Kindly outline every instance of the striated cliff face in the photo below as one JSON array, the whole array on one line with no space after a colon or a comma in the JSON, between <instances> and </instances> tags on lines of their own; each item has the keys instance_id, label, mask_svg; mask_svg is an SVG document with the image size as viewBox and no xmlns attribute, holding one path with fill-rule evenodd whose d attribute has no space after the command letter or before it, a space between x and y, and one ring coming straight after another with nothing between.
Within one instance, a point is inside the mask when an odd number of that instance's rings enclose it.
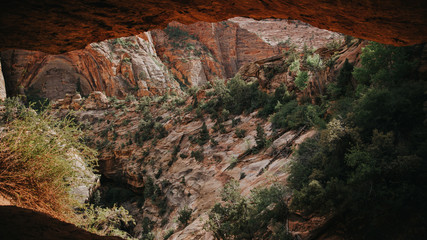
<instances>
[{"instance_id":1,"label":"striated cliff face","mask_svg":"<svg viewBox=\"0 0 427 240\"><path fill-rule=\"evenodd\" d=\"M273 46L282 45L282 47L289 47L289 45L294 45L297 49L301 50L305 45L310 48L317 48L324 47L329 42L337 41L338 42L343 39L342 35L338 33L314 27L309 24L296 20L268 19L259 21L251 18L236 17L228 20L231 22L236 23L243 29L255 34L267 43Z\"/></svg>"},{"instance_id":2,"label":"striated cliff face","mask_svg":"<svg viewBox=\"0 0 427 240\"><path fill-rule=\"evenodd\" d=\"M255 112L249 115L236 117L223 122L223 130L215 129L215 121L206 116L199 118L196 112L188 110L193 100L188 97L182 98L174 96L167 99L157 98L147 105L145 100L135 101L127 101L119 100L105 109L86 109L84 103L82 110L75 113L76 118L88 130L90 142L99 149L100 171L104 178L100 189L102 198L124 205L134 217L137 223L134 229L135 236L140 238L148 218L152 223L155 239L162 239L168 229L176 229L170 239L213 239L212 235L203 228L210 208L220 200L220 192L226 182L232 179L239 180L242 194L247 196L252 189L276 182L285 183L288 174L285 170L292 159L286 154L277 154L285 147L295 147L305 139L313 135L315 130L282 132L273 136L271 125L268 121L257 117ZM257 124L263 127L267 137L273 139L271 146L257 154L247 154L247 151L256 145L255 137ZM143 126L150 119L156 119L156 124L162 125L166 132L161 136L156 130L150 131L151 138L144 141L137 140L139 133L145 134ZM182 227L176 220L184 206L194 210L189 225ZM203 122L206 123L211 140L202 146L196 143ZM237 128L245 131L244 136L239 138L236 133ZM184 105L176 106L177 99L185 101ZM203 156L201 159L192 154L199 151ZM305 235L309 234L310 229L306 229ZM68 112L63 110L63 115Z\"/></svg>"},{"instance_id":3,"label":"striated cliff face","mask_svg":"<svg viewBox=\"0 0 427 240\"><path fill-rule=\"evenodd\" d=\"M84 96L93 91L103 91L108 96L116 96L122 98L128 94L139 96L163 94L172 90L178 90L180 86L201 86L216 79L226 79L234 76L241 67L252 62L280 54L284 50L297 44L305 45L309 47L320 47L332 42L342 41L343 37L339 34L309 26L299 22L283 20L271 20L257 21L245 18L236 18L218 23L208 23L202 22L186 25L175 22L168 25L167 29L148 32L132 37L111 40L90 44L86 48L59 55L50 55L39 52L20 50L10 50L1 52L1 56L8 92L12 95L18 94L21 88L29 94L37 94L50 99L64 98L65 94L79 92Z\"/></svg>"},{"instance_id":4,"label":"striated cliff face","mask_svg":"<svg viewBox=\"0 0 427 240\"><path fill-rule=\"evenodd\" d=\"M3 67L3 71L6 81L6 89L12 95L20 93L20 88L25 89L27 94L35 94L52 99L64 98L65 94L79 92L83 95L87 95L93 91L103 91L109 96L123 97L130 93L139 96L158 94L164 94L172 89L179 90L179 85L170 75L167 69L157 56L152 41L150 33L145 33L137 36L106 41L89 45L84 50L78 50L59 55L50 55L39 52L20 50L10 50L1 52L1 59Z\"/></svg>"},{"instance_id":5,"label":"striated cliff face","mask_svg":"<svg viewBox=\"0 0 427 240\"><path fill-rule=\"evenodd\" d=\"M218 23L211 23L201 22L189 25L184 25L176 22L169 24L165 30L157 30L153 31L153 37L158 54L162 59L171 69L180 81L187 85L201 85L207 81L212 81L216 78L232 78L241 66L252 61L272 56L280 53L280 48L272 46L265 42L256 35L242 28L237 24L230 21L225 21Z\"/></svg>"}]
</instances>

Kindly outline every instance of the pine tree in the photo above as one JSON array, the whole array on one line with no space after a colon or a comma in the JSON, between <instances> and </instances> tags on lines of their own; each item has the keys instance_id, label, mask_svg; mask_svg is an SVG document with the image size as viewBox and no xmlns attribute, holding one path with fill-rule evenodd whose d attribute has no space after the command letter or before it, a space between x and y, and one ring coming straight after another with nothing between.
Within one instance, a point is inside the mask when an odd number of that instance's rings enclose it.
<instances>
[{"instance_id":1,"label":"pine tree","mask_svg":"<svg viewBox=\"0 0 427 240\"><path fill-rule=\"evenodd\" d=\"M256 127L257 134L255 138L257 146L256 144L256 148L258 149L261 149L265 147L266 145L267 140L266 139L266 135L263 128L262 128L260 124L257 124L257 129Z\"/></svg>"},{"instance_id":2,"label":"pine tree","mask_svg":"<svg viewBox=\"0 0 427 240\"><path fill-rule=\"evenodd\" d=\"M210 138L209 133L209 132L205 123L204 121L202 126L201 129L201 130L199 134L199 140L198 138L199 142L198 140L199 145L201 145L201 146L208 142Z\"/></svg>"}]
</instances>

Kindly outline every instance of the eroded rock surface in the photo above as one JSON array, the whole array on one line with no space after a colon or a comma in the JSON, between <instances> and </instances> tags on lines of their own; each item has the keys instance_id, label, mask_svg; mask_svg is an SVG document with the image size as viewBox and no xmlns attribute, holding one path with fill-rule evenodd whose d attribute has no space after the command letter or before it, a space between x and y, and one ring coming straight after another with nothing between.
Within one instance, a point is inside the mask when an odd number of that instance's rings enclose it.
<instances>
[{"instance_id":1,"label":"eroded rock surface","mask_svg":"<svg viewBox=\"0 0 427 240\"><path fill-rule=\"evenodd\" d=\"M122 98L129 94L139 96L163 94L172 90L176 90L182 86L202 86L217 79L226 79L234 76L241 67L252 62L270 57L279 54L293 46L319 47L331 43L343 41L343 37L339 34L325 30L319 29L297 21L277 20L256 21L252 19L242 18L235 18L230 20L217 23L211 23L201 22L189 25L172 22L165 30L156 30L131 37L111 40L90 44L84 49L58 55L49 55L41 52L20 50L8 50L1 53L7 87L9 94L14 95L18 93L21 86L30 95L40 95L54 100L64 98L66 94L72 94L78 92L85 97L92 91L103 91L108 96L115 96Z\"/></svg>"},{"instance_id":2,"label":"eroded rock surface","mask_svg":"<svg viewBox=\"0 0 427 240\"><path fill-rule=\"evenodd\" d=\"M178 1L165 0L149 1L130 0L126 1L111 0L105 1L98 0L79 2L68 0L61 1L51 0L28 0L24 1L9 1L3 4L0 13L0 49L16 48L55 53L61 53L78 49L83 49L87 44L113 38L135 35L142 32L158 28L163 28L172 21L176 21L186 24L202 21L211 22L216 22L239 16L251 17L257 19L273 18L288 19L298 19L317 27L339 32L365 39L396 45L409 45L425 42L427 38L427 3L422 0L349 1L327 0L289 0L285 1L275 0L271 1L251 0L244 1L232 0L217 0L208 2L204 0Z\"/></svg>"},{"instance_id":3,"label":"eroded rock surface","mask_svg":"<svg viewBox=\"0 0 427 240\"><path fill-rule=\"evenodd\" d=\"M139 96L158 94L163 94L173 89L178 90L180 86L173 78L165 66L158 57L154 48L150 33L144 33L137 36L106 41L91 44L82 50L78 50L58 55L50 55L40 52L20 50L10 50L1 52L1 58L8 91L11 95L18 94L20 86L30 95L35 94L55 100L76 92L86 96L93 91L102 91L108 96L124 97L128 94Z\"/></svg>"}]
</instances>

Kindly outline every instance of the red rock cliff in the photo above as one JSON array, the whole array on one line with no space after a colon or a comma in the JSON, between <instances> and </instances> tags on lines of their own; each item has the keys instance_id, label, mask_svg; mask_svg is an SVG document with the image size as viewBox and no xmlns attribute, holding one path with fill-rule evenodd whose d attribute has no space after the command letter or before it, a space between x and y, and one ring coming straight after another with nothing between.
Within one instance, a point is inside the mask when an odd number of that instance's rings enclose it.
<instances>
[{"instance_id":1,"label":"red rock cliff","mask_svg":"<svg viewBox=\"0 0 427 240\"><path fill-rule=\"evenodd\" d=\"M25 89L30 93L38 94L51 99L63 98L67 93L81 92L84 96L93 91L103 91L109 96L123 97L130 93L140 96L156 94L162 94L173 89L179 89L178 83L172 79L167 69L157 56L149 32L137 36L106 41L89 45L84 50L78 50L59 55L50 55L40 52L20 50L9 50L1 53L1 58L7 91L12 95L18 93L20 87Z\"/></svg>"},{"instance_id":2,"label":"red rock cliff","mask_svg":"<svg viewBox=\"0 0 427 240\"><path fill-rule=\"evenodd\" d=\"M58 55L50 55L39 52L20 50L9 50L1 53L8 93L12 95L18 93L21 86L30 94L36 94L53 99L63 98L65 94L79 92L86 96L93 91L104 91L107 96L125 97L128 93L140 96L147 95L160 94L179 88L179 84L189 86L200 86L217 78L229 78L234 76L241 67L252 62L279 54L293 44L298 44L318 47L334 40L338 41L343 38L339 34L309 26L300 22L281 20L257 21L245 18L237 18L219 23L208 23L202 22L189 25L184 25L176 22L172 23L164 30L157 30L141 34L137 36L105 41L88 45L85 49Z\"/></svg>"}]
</instances>

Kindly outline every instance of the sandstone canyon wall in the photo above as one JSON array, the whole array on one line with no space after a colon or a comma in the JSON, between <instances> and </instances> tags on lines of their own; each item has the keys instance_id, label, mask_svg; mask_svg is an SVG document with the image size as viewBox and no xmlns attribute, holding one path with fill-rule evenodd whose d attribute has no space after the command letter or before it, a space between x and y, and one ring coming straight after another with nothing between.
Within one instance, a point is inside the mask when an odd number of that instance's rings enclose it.
<instances>
[{"instance_id":1,"label":"sandstone canyon wall","mask_svg":"<svg viewBox=\"0 0 427 240\"><path fill-rule=\"evenodd\" d=\"M334 41L338 42L343 40L342 35L313 27L296 21L278 20L257 21L245 18L237 18L218 23L208 23L202 22L186 25L175 22L168 25L166 29L143 33L136 36L105 41L88 45L85 49L58 55L50 55L40 52L21 50L9 50L1 52L2 61L8 92L12 95L18 94L21 88L29 94L37 94L50 99L64 98L65 94L79 92L84 96L93 91L103 91L108 96L115 96L122 98L129 94L138 96L163 94L173 90L179 92L181 87L201 86L216 79L226 79L234 76L241 67L252 62L280 54L292 45L300 44L310 47L319 47Z\"/></svg>"},{"instance_id":2,"label":"sandstone canyon wall","mask_svg":"<svg viewBox=\"0 0 427 240\"><path fill-rule=\"evenodd\" d=\"M59 55L50 55L40 52L20 50L10 50L1 52L1 58L8 91L11 95L17 94L22 87L28 94L35 94L52 99L64 98L65 94L79 92L86 96L93 91L103 91L109 96L123 97L130 93L139 96L158 94L162 94L174 89L179 91L179 85L170 75L167 69L157 56L149 33L144 33L137 36L112 40L90 44L86 48Z\"/></svg>"}]
</instances>

